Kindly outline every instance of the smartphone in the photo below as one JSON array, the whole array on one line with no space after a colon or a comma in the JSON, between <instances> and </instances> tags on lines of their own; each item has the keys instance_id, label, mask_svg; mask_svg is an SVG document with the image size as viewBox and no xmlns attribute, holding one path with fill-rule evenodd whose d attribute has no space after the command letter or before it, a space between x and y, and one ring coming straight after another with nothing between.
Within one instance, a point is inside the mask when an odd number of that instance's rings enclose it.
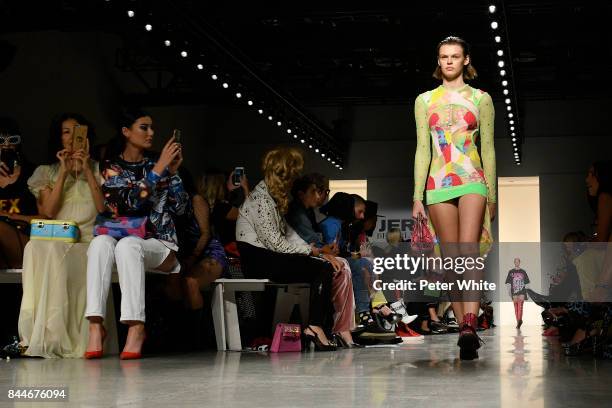
<instances>
[{"instance_id":1,"label":"smartphone","mask_svg":"<svg viewBox=\"0 0 612 408\"><path fill-rule=\"evenodd\" d=\"M8 168L8 174L13 174L15 167L19 165L19 157L18 152L14 149L0 149L0 162L4 163Z\"/></svg>"},{"instance_id":2,"label":"smartphone","mask_svg":"<svg viewBox=\"0 0 612 408\"><path fill-rule=\"evenodd\" d=\"M173 131L173 135L175 143L178 143L182 145L182 137L181 130L179 129L174 129Z\"/></svg>"},{"instance_id":3,"label":"smartphone","mask_svg":"<svg viewBox=\"0 0 612 408\"><path fill-rule=\"evenodd\" d=\"M74 128L72 138L72 151L76 151L81 149L84 150L86 149L86 143L88 131L88 127L85 125L76 125Z\"/></svg>"},{"instance_id":4,"label":"smartphone","mask_svg":"<svg viewBox=\"0 0 612 408\"><path fill-rule=\"evenodd\" d=\"M243 175L244 177L245 172L244 167L235 167L232 178L232 184L235 186L239 186L241 183L241 179Z\"/></svg>"}]
</instances>

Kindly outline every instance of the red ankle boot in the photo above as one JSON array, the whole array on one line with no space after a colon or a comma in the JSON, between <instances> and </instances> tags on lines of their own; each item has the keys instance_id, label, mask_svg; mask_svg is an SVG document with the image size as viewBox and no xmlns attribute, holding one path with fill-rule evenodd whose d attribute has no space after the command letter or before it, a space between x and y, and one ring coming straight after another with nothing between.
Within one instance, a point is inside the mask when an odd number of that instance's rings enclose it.
<instances>
[{"instance_id":1,"label":"red ankle boot","mask_svg":"<svg viewBox=\"0 0 612 408\"><path fill-rule=\"evenodd\" d=\"M464 317L463 323L461 325L458 342L457 344L460 348L460 360L470 360L477 359L478 355L477 351L480 346L481 340L476 333L477 324L477 317L472 313L467 313Z\"/></svg>"}]
</instances>

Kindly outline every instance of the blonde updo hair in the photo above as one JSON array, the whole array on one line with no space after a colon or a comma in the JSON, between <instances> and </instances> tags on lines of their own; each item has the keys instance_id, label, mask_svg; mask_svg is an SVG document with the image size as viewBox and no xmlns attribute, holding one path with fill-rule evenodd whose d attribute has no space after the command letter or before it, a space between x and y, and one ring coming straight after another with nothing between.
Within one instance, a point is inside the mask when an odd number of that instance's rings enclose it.
<instances>
[{"instance_id":1,"label":"blonde updo hair","mask_svg":"<svg viewBox=\"0 0 612 408\"><path fill-rule=\"evenodd\" d=\"M439 56L440 48L444 45L459 45L463 51L464 57L470 57L470 61L468 65L463 67L463 76L464 80L471 80L475 79L478 75L476 69L472 66L470 46L466 41L459 37L453 36L449 36L442 40L438 45L436 49L436 60ZM436 79L441 80L443 79L442 72L440 65L437 65L435 70L432 76Z\"/></svg>"},{"instance_id":2,"label":"blonde updo hair","mask_svg":"<svg viewBox=\"0 0 612 408\"><path fill-rule=\"evenodd\" d=\"M300 174L303 168L304 160L302 152L296 148L290 147L279 147L267 152L264 157L262 163L262 169L264 176L264 180L267 186L268 191L275 201L281 214L285 214L288 210L290 193L294 181Z\"/></svg>"}]
</instances>

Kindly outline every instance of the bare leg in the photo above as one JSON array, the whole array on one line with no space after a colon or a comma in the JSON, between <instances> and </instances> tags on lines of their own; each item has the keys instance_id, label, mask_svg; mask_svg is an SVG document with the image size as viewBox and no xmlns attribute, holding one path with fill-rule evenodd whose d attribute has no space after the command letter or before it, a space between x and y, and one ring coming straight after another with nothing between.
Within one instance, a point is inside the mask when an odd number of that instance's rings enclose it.
<instances>
[{"instance_id":1,"label":"bare leg","mask_svg":"<svg viewBox=\"0 0 612 408\"><path fill-rule=\"evenodd\" d=\"M102 317L96 316L91 316L87 318L89 321L89 334L88 345L86 349L88 351L98 351L102 350L103 344L103 321Z\"/></svg>"},{"instance_id":2,"label":"bare leg","mask_svg":"<svg viewBox=\"0 0 612 408\"><path fill-rule=\"evenodd\" d=\"M140 353L142 349L142 345L145 339L145 331L144 322L138 321L124 321L123 323L129 325L128 333L125 345L123 351L126 352L136 353Z\"/></svg>"},{"instance_id":3,"label":"bare leg","mask_svg":"<svg viewBox=\"0 0 612 408\"><path fill-rule=\"evenodd\" d=\"M459 213L455 202L456 200L435 204L428 206L429 214L437 236L441 244L442 254L443 257L455 257L459 255L456 244L459 239ZM458 324L461 324L463 320L463 305L460 303L461 299L461 295L455 283L452 287L453 288L450 292L451 304ZM452 283L456 281L457 276L453 271L449 271L446 275L448 281Z\"/></svg>"},{"instance_id":4,"label":"bare leg","mask_svg":"<svg viewBox=\"0 0 612 408\"><path fill-rule=\"evenodd\" d=\"M13 226L0 220L0 268L4 269L9 268L22 268L23 251L24 247L30 238Z\"/></svg>"},{"instance_id":5,"label":"bare leg","mask_svg":"<svg viewBox=\"0 0 612 408\"><path fill-rule=\"evenodd\" d=\"M474 258L479 256L479 246L480 236L482 231L483 219L485 212L486 198L477 194L468 194L459 198L458 213L459 211L459 239L461 252L461 256ZM476 291L471 291L468 293L464 293L464 299L469 300L463 303L464 314L471 313L478 317L480 305L480 293ZM464 279L471 279L477 281L483 277L481 271L474 270L467 270L464 274Z\"/></svg>"}]
</instances>

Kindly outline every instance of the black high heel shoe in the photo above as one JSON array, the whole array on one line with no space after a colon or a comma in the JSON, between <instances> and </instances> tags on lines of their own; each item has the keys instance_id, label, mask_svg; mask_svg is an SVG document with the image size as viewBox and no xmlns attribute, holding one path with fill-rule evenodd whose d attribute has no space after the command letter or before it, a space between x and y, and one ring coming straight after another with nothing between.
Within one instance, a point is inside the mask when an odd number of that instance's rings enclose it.
<instances>
[{"instance_id":1,"label":"black high heel shoe","mask_svg":"<svg viewBox=\"0 0 612 408\"><path fill-rule=\"evenodd\" d=\"M584 339L577 343L572 344L568 345L565 349L565 356L577 356L585 354L592 354L597 357L603 353L603 347L604 343L603 340L599 334L592 335L587 331Z\"/></svg>"},{"instance_id":2,"label":"black high heel shoe","mask_svg":"<svg viewBox=\"0 0 612 408\"><path fill-rule=\"evenodd\" d=\"M374 315L377 316L383 320L386 321L389 326L392 326L398 323L402 319L402 315L394 312L392 308L385 304L380 306L372 308ZM389 314L385 315L382 312L382 308L386 306L392 311ZM387 329L387 327L384 328Z\"/></svg>"},{"instance_id":3,"label":"black high heel shoe","mask_svg":"<svg viewBox=\"0 0 612 408\"><path fill-rule=\"evenodd\" d=\"M310 349L311 342L313 345L314 343L315 351L337 351L337 346L329 341L329 344L324 344L321 340L316 332L309 326L306 327L314 334L307 334L304 330L302 339L303 343L303 350L305 351Z\"/></svg>"},{"instance_id":4,"label":"black high heel shoe","mask_svg":"<svg viewBox=\"0 0 612 408\"><path fill-rule=\"evenodd\" d=\"M349 344L339 333L334 333L333 336L333 341L337 346L339 348L344 348L348 349L353 348L363 348L364 346L353 342Z\"/></svg>"}]
</instances>

